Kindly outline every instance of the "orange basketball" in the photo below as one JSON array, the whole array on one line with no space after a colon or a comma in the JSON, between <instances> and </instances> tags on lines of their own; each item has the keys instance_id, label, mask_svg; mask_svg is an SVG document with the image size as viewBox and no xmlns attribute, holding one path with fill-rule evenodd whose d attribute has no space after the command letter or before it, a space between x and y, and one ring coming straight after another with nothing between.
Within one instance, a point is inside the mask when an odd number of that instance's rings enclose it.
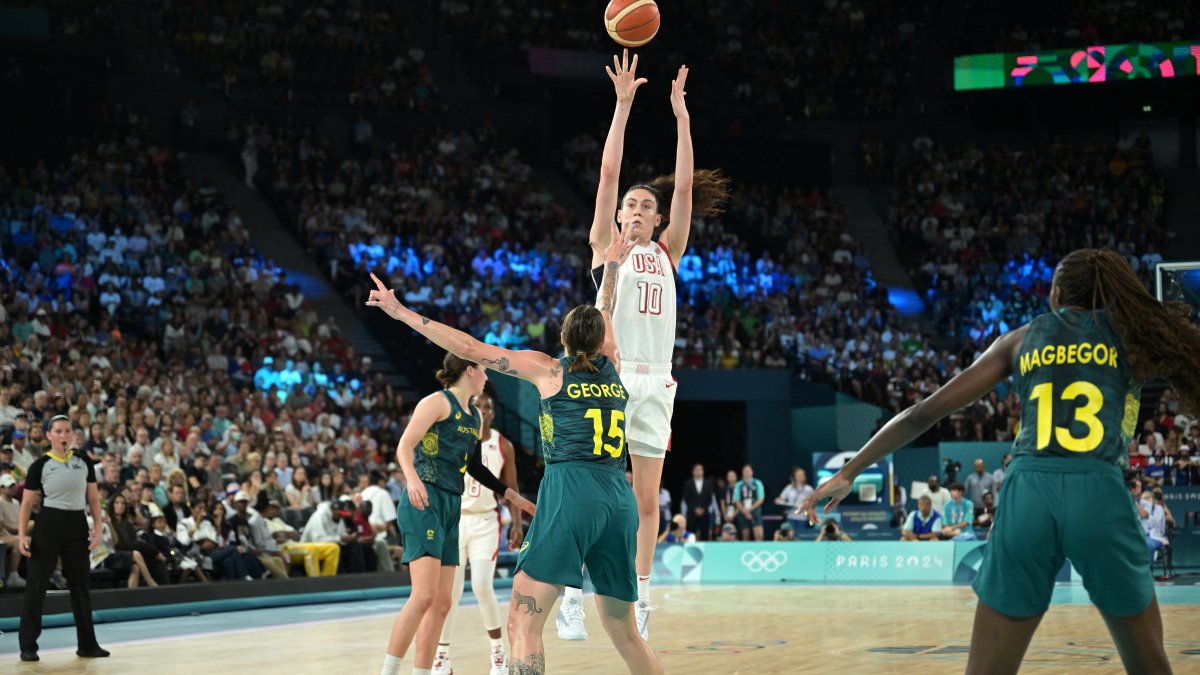
<instances>
[{"instance_id":1,"label":"orange basketball","mask_svg":"<svg viewBox=\"0 0 1200 675\"><path fill-rule=\"evenodd\" d=\"M618 44L627 47L639 47L649 42L659 30L660 22L659 10L654 0L610 0L605 11L605 26L608 33Z\"/></svg>"}]
</instances>

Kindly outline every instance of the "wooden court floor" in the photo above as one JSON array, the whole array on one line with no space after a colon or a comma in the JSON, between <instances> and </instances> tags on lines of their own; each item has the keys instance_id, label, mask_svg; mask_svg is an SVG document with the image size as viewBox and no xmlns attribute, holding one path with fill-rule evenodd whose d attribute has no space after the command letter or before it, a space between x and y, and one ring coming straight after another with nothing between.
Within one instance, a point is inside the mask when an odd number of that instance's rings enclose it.
<instances>
[{"instance_id":1,"label":"wooden court floor","mask_svg":"<svg viewBox=\"0 0 1200 675\"><path fill-rule=\"evenodd\" d=\"M659 610L651 620L651 640L668 673L914 673L962 673L976 599L968 587L778 586L712 587L689 586L658 589ZM236 614L229 614L228 630L188 636L188 618L164 620L179 624L159 638L105 644L114 656L103 660L77 660L72 650L43 650L41 663L22 664L11 651L0 656L0 673L185 674L220 671L243 673L378 673L392 617L380 614L287 626L239 626ZM1097 612L1090 605L1062 604L1052 607L1030 647L1022 673L1123 673L1123 669ZM588 597L586 601L588 642L559 642L550 621L547 630L547 669L557 673L626 673L621 660L604 635ZM1167 646L1176 673L1200 673L1200 606L1193 604L1163 604ZM455 675L486 673L487 646L477 608L462 608L452 637ZM412 663L409 655L402 670L407 673Z\"/></svg>"}]
</instances>

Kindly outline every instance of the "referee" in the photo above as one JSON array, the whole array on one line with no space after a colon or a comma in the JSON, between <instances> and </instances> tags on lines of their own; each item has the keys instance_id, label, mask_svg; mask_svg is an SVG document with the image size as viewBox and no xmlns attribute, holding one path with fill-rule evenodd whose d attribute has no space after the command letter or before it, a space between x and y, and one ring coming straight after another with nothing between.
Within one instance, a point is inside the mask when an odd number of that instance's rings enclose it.
<instances>
[{"instance_id":1,"label":"referee","mask_svg":"<svg viewBox=\"0 0 1200 675\"><path fill-rule=\"evenodd\" d=\"M39 661L37 640L41 633L43 607L49 579L61 555L63 572L68 581L77 634L77 655L81 657L106 657L110 654L98 645L91 616L89 550L97 547L100 542L103 524L94 468L86 456L68 448L73 434L68 416L59 415L51 418L47 435L52 445L47 453L33 462L27 473L18 526L19 548L21 554L30 558L19 628L20 657L22 661ZM31 544L26 528L34 506L40 498L41 506ZM84 503L90 507L94 525L89 540Z\"/></svg>"}]
</instances>

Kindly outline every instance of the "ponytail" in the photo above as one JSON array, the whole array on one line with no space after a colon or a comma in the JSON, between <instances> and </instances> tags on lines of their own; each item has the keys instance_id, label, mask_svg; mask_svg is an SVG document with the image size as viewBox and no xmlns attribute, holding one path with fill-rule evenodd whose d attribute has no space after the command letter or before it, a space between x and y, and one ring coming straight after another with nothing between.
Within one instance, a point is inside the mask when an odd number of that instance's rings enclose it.
<instances>
[{"instance_id":1,"label":"ponytail","mask_svg":"<svg viewBox=\"0 0 1200 675\"><path fill-rule=\"evenodd\" d=\"M723 205L729 199L729 179L719 170L700 169L693 172L693 202L692 211L693 217L708 217L718 215L724 211ZM654 194L658 205L657 210L662 216L662 224L666 225L669 220L671 200L675 185L675 174L671 174L658 177L648 182L631 186L626 192L635 189L646 189Z\"/></svg>"},{"instance_id":2,"label":"ponytail","mask_svg":"<svg viewBox=\"0 0 1200 675\"><path fill-rule=\"evenodd\" d=\"M1124 258L1111 250L1083 249L1071 253L1061 262L1056 276L1065 304L1105 310L1122 342L1135 377L1142 381L1164 376L1179 393L1181 408L1193 414L1200 413L1200 380L1195 375L1200 372L1200 331L1190 320L1193 309L1183 302L1159 302L1150 294Z\"/></svg>"},{"instance_id":3,"label":"ponytail","mask_svg":"<svg viewBox=\"0 0 1200 675\"><path fill-rule=\"evenodd\" d=\"M585 372L594 374L598 372L598 368L589 358L586 352L582 351L577 351L575 359L568 368L568 372Z\"/></svg>"}]
</instances>

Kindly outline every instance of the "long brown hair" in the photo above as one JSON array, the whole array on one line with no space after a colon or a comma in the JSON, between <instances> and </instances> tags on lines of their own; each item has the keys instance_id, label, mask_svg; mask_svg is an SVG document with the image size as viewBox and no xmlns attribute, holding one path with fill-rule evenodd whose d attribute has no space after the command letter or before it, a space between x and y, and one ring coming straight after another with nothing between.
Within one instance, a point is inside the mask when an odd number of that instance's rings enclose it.
<instances>
[{"instance_id":1,"label":"long brown hair","mask_svg":"<svg viewBox=\"0 0 1200 675\"><path fill-rule=\"evenodd\" d=\"M717 215L723 212L723 206L729 196L729 179L719 170L700 169L693 172L693 200L692 213L693 217L704 217ZM625 196L634 189L646 189L654 195L658 212L662 217L662 224L666 225L669 220L671 195L674 191L675 177L673 173L655 178L647 183L641 183L630 186L625 192Z\"/></svg>"},{"instance_id":2,"label":"long brown hair","mask_svg":"<svg viewBox=\"0 0 1200 675\"><path fill-rule=\"evenodd\" d=\"M600 310L590 305L580 305L571 310L564 319L562 330L565 344L568 354L573 354L577 357L568 368L568 372L584 372L595 373L599 370L592 360L598 356L605 337L605 322Z\"/></svg>"},{"instance_id":3,"label":"long brown hair","mask_svg":"<svg viewBox=\"0 0 1200 675\"><path fill-rule=\"evenodd\" d=\"M1110 249L1080 249L1069 254L1058 264L1054 283L1061 291L1060 304L1105 310L1122 341L1135 376L1144 381L1162 375L1179 391L1181 406L1190 412L1200 412L1200 380L1195 375L1200 372L1200 331L1189 321L1193 308L1182 302L1160 303L1150 294L1123 257Z\"/></svg>"},{"instance_id":4,"label":"long brown hair","mask_svg":"<svg viewBox=\"0 0 1200 675\"><path fill-rule=\"evenodd\" d=\"M477 366L478 364L461 358L451 353L447 352L444 358L442 368L436 372L435 378L445 387L448 388L458 381L468 366Z\"/></svg>"}]
</instances>

